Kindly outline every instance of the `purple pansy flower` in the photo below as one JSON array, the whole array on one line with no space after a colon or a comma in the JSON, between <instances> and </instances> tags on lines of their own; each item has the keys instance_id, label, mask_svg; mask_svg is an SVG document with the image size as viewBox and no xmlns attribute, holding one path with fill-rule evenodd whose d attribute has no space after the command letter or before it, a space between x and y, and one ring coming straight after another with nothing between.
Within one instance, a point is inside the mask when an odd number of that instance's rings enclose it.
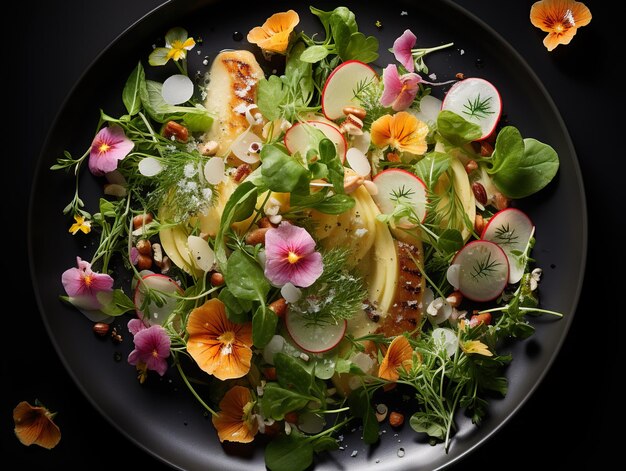
<instances>
[{"instance_id":1,"label":"purple pansy flower","mask_svg":"<svg viewBox=\"0 0 626 471\"><path fill-rule=\"evenodd\" d=\"M101 129L97 134L92 142L89 160L89 169L95 175L99 176L117 169L118 161L123 159L129 154L135 144L126 137L122 128L118 126L110 126Z\"/></svg>"},{"instance_id":2,"label":"purple pansy flower","mask_svg":"<svg viewBox=\"0 0 626 471\"><path fill-rule=\"evenodd\" d=\"M90 263L82 260L77 256L77 267L71 268L65 271L62 275L62 283L71 303L81 309L90 310L98 310L102 308L103 304L98 298L98 294L103 293L110 293L113 289L113 279L107 274L103 274L92 271Z\"/></svg>"},{"instance_id":3,"label":"purple pansy flower","mask_svg":"<svg viewBox=\"0 0 626 471\"><path fill-rule=\"evenodd\" d=\"M422 80L421 76L415 73L408 73L400 76L396 64L389 64L383 71L383 81L384 87L380 102L383 106L387 107L391 106L394 111L402 111L409 107L415 98L419 88L419 84Z\"/></svg>"},{"instance_id":4,"label":"purple pansy flower","mask_svg":"<svg viewBox=\"0 0 626 471\"><path fill-rule=\"evenodd\" d=\"M131 332L135 331L133 341L136 348L128 355L128 363L132 365L145 365L146 369L156 371L159 375L163 376L168 367L167 360L170 354L170 349L171 341L165 329L159 325L154 325L143 329L139 324L133 324L131 327L131 323L140 319L133 319L128 326Z\"/></svg>"}]
</instances>

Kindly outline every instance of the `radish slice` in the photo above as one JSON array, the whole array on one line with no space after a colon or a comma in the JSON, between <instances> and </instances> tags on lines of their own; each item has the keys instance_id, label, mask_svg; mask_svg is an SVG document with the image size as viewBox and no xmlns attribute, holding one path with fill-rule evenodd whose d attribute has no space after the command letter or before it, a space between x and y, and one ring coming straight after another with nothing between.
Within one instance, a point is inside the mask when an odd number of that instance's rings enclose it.
<instances>
[{"instance_id":1,"label":"radish slice","mask_svg":"<svg viewBox=\"0 0 626 471\"><path fill-rule=\"evenodd\" d=\"M310 126L322 132L326 137L332 141L335 146L338 155L342 163L346 160L347 143L345 138L337 126L324 122L315 120L311 120L303 123L297 123L289 128L286 133L284 139L285 146L292 155L298 152L304 159L308 150L312 148L315 142L312 138L311 133L307 126Z\"/></svg>"},{"instance_id":2,"label":"radish slice","mask_svg":"<svg viewBox=\"0 0 626 471\"><path fill-rule=\"evenodd\" d=\"M442 107L442 101L439 99L431 95L427 95L420 99L419 106L419 111L412 111L409 107L409 111L413 113L417 118L424 122L430 127L431 127L436 123L438 115Z\"/></svg>"},{"instance_id":3,"label":"radish slice","mask_svg":"<svg viewBox=\"0 0 626 471\"><path fill-rule=\"evenodd\" d=\"M369 175L371 171L371 167L370 163L368 159L363 152L356 148L349 148L346 155L348 163L353 170L359 175L365 177Z\"/></svg>"},{"instance_id":4,"label":"radish slice","mask_svg":"<svg viewBox=\"0 0 626 471\"><path fill-rule=\"evenodd\" d=\"M308 352L315 353L320 353L328 351L337 346L344 336L346 331L347 324L345 320L340 320L337 324L321 323L313 323L305 316L298 312L288 310L285 319L287 329L291 337L298 347Z\"/></svg>"},{"instance_id":5,"label":"radish slice","mask_svg":"<svg viewBox=\"0 0 626 471\"><path fill-rule=\"evenodd\" d=\"M179 294L183 294L180 286L171 278L161 274L149 274L142 277L144 283L137 283L134 295L134 302L136 309L136 313L141 320L147 313L141 310L145 298L146 286L151 289L157 291L162 294L161 298L163 302L160 306L156 303L151 301L147 306L148 318L148 322L152 325L157 324L162 325L167 319L175 307L177 302L176 298L168 295Z\"/></svg>"},{"instance_id":6,"label":"radish slice","mask_svg":"<svg viewBox=\"0 0 626 471\"><path fill-rule=\"evenodd\" d=\"M448 110L454 112L469 121L478 124L482 130L482 135L478 140L482 140L488 137L493 133L500 118L502 109L502 104L500 95L496 88L489 82L481 78L467 78L453 85L447 93L443 101L442 110Z\"/></svg>"},{"instance_id":7,"label":"radish slice","mask_svg":"<svg viewBox=\"0 0 626 471\"><path fill-rule=\"evenodd\" d=\"M156 159L152 157L147 157L138 162L138 170L143 176L150 177L154 176L160 173L163 169L162 164Z\"/></svg>"},{"instance_id":8,"label":"radish slice","mask_svg":"<svg viewBox=\"0 0 626 471\"><path fill-rule=\"evenodd\" d=\"M205 272L212 270L215 262L215 254L209 245L207 241L200 237L191 235L187 238L187 243L194 265L201 270Z\"/></svg>"},{"instance_id":9,"label":"radish slice","mask_svg":"<svg viewBox=\"0 0 626 471\"><path fill-rule=\"evenodd\" d=\"M369 83L379 80L375 70L368 65L360 61L355 60L351 60L342 63L334 69L327 79L322 91L322 97L321 102L323 114L330 120L336 120L345 116L342 110L347 106L359 106L360 104L355 95L356 90L360 87Z\"/></svg>"},{"instance_id":10,"label":"radish slice","mask_svg":"<svg viewBox=\"0 0 626 471\"><path fill-rule=\"evenodd\" d=\"M256 147L250 145L254 144L261 145L262 141L256 134L249 130L240 135L232 144L230 150L234 155L242 161L249 164L257 163L260 159L259 153L252 149Z\"/></svg>"},{"instance_id":11,"label":"radish slice","mask_svg":"<svg viewBox=\"0 0 626 471\"><path fill-rule=\"evenodd\" d=\"M452 264L459 264L459 289L464 296L471 300L481 302L490 301L498 297L506 286L509 276L509 265L507 257L503 250L495 243L484 240L475 240L464 246L455 256Z\"/></svg>"},{"instance_id":12,"label":"radish slice","mask_svg":"<svg viewBox=\"0 0 626 471\"><path fill-rule=\"evenodd\" d=\"M225 163L223 158L217 157L213 157L208 160L204 166L203 173L205 178L209 184L216 185L220 183L224 180L225 176Z\"/></svg>"},{"instance_id":13,"label":"radish slice","mask_svg":"<svg viewBox=\"0 0 626 471\"><path fill-rule=\"evenodd\" d=\"M392 214L399 197L404 197L412 205L419 220L423 222L426 216L427 190L425 183L417 176L405 170L391 168L378 173L373 180L378 188L378 193L372 197L383 214ZM399 223L406 228L412 226L405 217Z\"/></svg>"},{"instance_id":14,"label":"radish slice","mask_svg":"<svg viewBox=\"0 0 626 471\"><path fill-rule=\"evenodd\" d=\"M187 76L182 74L178 74L170 77L163 82L162 90L161 92L163 100L170 105L178 105L187 102L193 96L194 88L193 81Z\"/></svg>"},{"instance_id":15,"label":"radish slice","mask_svg":"<svg viewBox=\"0 0 626 471\"><path fill-rule=\"evenodd\" d=\"M524 273L525 265L525 261L519 256L519 252L523 252L534 232L534 226L531 220L525 213L518 209L514 208L508 208L498 212L491 218L481 234L481 239L490 241L499 245L504 251L508 259L510 267L509 279L508 282L512 284L519 282ZM514 252L518 252L517 256Z\"/></svg>"}]
</instances>

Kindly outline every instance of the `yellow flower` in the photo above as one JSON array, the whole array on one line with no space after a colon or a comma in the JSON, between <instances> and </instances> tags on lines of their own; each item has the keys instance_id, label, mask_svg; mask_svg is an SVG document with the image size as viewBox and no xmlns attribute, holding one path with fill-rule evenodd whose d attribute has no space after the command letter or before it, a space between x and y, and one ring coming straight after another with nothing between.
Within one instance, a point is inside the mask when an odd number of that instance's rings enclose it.
<instances>
[{"instance_id":1,"label":"yellow flower","mask_svg":"<svg viewBox=\"0 0 626 471\"><path fill-rule=\"evenodd\" d=\"M247 34L247 39L250 43L257 44L262 50L267 52L284 54L288 47L291 34L296 26L299 22L299 15L293 10L288 10L290 11L277 13L268 18L262 26L255 27Z\"/></svg>"},{"instance_id":2,"label":"yellow flower","mask_svg":"<svg viewBox=\"0 0 626 471\"><path fill-rule=\"evenodd\" d=\"M381 378L396 382L399 378L399 374L398 370L401 366L406 372L410 370L412 363L413 350L409 342L406 337L399 335L391 343L380 365L378 375Z\"/></svg>"},{"instance_id":3,"label":"yellow flower","mask_svg":"<svg viewBox=\"0 0 626 471\"><path fill-rule=\"evenodd\" d=\"M220 411L217 415L212 417L213 424L217 431L220 442L227 441L243 443L247 443L251 442L258 431L258 423L252 412L254 405L253 399L250 390L242 386L234 386L225 394L219 405Z\"/></svg>"},{"instance_id":4,"label":"yellow flower","mask_svg":"<svg viewBox=\"0 0 626 471\"><path fill-rule=\"evenodd\" d=\"M21 401L15 408L13 412L13 417L15 425L15 434L22 444L28 446L35 444L48 449L54 448L59 442L61 438L61 433L59 427L53 422L54 414L44 407L39 406L35 407L25 401Z\"/></svg>"},{"instance_id":5,"label":"yellow flower","mask_svg":"<svg viewBox=\"0 0 626 471\"><path fill-rule=\"evenodd\" d=\"M69 232L74 236L79 230L86 234L91 231L91 222L87 220L82 216L78 214L74 216L75 222L70 228L68 232Z\"/></svg>"},{"instance_id":6,"label":"yellow flower","mask_svg":"<svg viewBox=\"0 0 626 471\"><path fill-rule=\"evenodd\" d=\"M191 311L187 325L187 331L189 335L186 349L201 369L221 380L240 378L247 374L251 367L252 349L252 327L250 322L243 324L237 324L232 322L227 318L224 304L219 299L212 299Z\"/></svg>"},{"instance_id":7,"label":"yellow flower","mask_svg":"<svg viewBox=\"0 0 626 471\"><path fill-rule=\"evenodd\" d=\"M583 3L571 0L544 0L534 3L531 8L530 19L532 24L543 31L549 33L545 38L543 42L547 49L551 51L561 44L565 45L570 43L576 33L578 28L589 24L592 18L591 12Z\"/></svg>"},{"instance_id":8,"label":"yellow flower","mask_svg":"<svg viewBox=\"0 0 626 471\"><path fill-rule=\"evenodd\" d=\"M391 115L387 114L379 118L371 124L371 141L378 147L383 148L390 147L402 152L408 152L417 155L422 155L427 151L426 137L429 131L428 126L413 115L404 111Z\"/></svg>"},{"instance_id":9,"label":"yellow flower","mask_svg":"<svg viewBox=\"0 0 626 471\"><path fill-rule=\"evenodd\" d=\"M461 349L467 354L479 354L485 356L493 356L492 352L490 352L488 348L485 344L480 341L476 340L472 340L461 343Z\"/></svg>"},{"instance_id":10,"label":"yellow flower","mask_svg":"<svg viewBox=\"0 0 626 471\"><path fill-rule=\"evenodd\" d=\"M155 48L149 57L149 63L153 66L161 66L166 64L171 58L175 61L186 58L187 51L192 49L196 44L193 38L188 37L188 33L185 29L178 27L169 30L165 36L165 47Z\"/></svg>"}]
</instances>

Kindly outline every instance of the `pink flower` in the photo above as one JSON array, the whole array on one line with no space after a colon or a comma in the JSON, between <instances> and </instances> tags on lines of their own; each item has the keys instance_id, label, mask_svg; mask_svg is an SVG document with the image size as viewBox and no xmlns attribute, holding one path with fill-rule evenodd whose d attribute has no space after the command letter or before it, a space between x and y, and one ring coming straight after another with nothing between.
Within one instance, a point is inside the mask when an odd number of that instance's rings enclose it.
<instances>
[{"instance_id":1,"label":"pink flower","mask_svg":"<svg viewBox=\"0 0 626 471\"><path fill-rule=\"evenodd\" d=\"M135 144L126 137L121 127L117 126L110 126L101 129L95 137L92 143L89 159L89 169L95 175L99 176L112 171L117 168L118 161L123 159L129 154Z\"/></svg>"},{"instance_id":2,"label":"pink flower","mask_svg":"<svg viewBox=\"0 0 626 471\"><path fill-rule=\"evenodd\" d=\"M315 242L308 232L303 228L284 222L277 228L271 229L266 233L265 246L266 261L265 268L265 276L274 284L280 286L289 282L296 286L307 287L313 284L323 272L322 255L315 251Z\"/></svg>"},{"instance_id":3,"label":"pink flower","mask_svg":"<svg viewBox=\"0 0 626 471\"><path fill-rule=\"evenodd\" d=\"M415 73L408 73L400 76L395 64L389 64L383 71L383 81L384 87L380 102L383 106L387 107L391 106L394 111L402 111L409 107L417 95L419 84L422 80L421 76Z\"/></svg>"},{"instance_id":4,"label":"pink flower","mask_svg":"<svg viewBox=\"0 0 626 471\"><path fill-rule=\"evenodd\" d=\"M168 367L166 359L170 356L170 347L171 343L170 338L164 328L158 324L147 328L142 328L137 325L138 330L134 335L134 340L135 349L129 354L128 359L129 364L138 366L138 368L145 366L146 369L156 371L159 375L163 376ZM132 333L131 327L129 321L129 329Z\"/></svg>"},{"instance_id":5,"label":"pink flower","mask_svg":"<svg viewBox=\"0 0 626 471\"><path fill-rule=\"evenodd\" d=\"M135 335L140 331L144 330L148 327L144 324L143 319L135 318L128 322L127 327L130 333L134 335Z\"/></svg>"},{"instance_id":6,"label":"pink flower","mask_svg":"<svg viewBox=\"0 0 626 471\"><path fill-rule=\"evenodd\" d=\"M99 293L110 293L113 289L113 279L107 274L96 273L91 270L91 264L77 257L77 267L66 270L62 275L62 284L67 294L70 298L70 302L81 309L90 310L98 310L102 308L103 304L98 298Z\"/></svg>"},{"instance_id":7,"label":"pink flower","mask_svg":"<svg viewBox=\"0 0 626 471\"><path fill-rule=\"evenodd\" d=\"M407 28L402 35L395 40L391 51L394 55L397 61L401 63L406 68L408 72L414 72L415 70L412 50L416 43L417 37Z\"/></svg>"}]
</instances>

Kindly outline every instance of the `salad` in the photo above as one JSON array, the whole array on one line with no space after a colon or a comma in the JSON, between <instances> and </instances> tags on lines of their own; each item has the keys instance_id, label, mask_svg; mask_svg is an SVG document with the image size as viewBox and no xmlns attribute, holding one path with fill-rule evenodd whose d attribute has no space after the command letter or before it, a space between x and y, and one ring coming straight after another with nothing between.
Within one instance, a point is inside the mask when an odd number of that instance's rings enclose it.
<instances>
[{"instance_id":1,"label":"salad","mask_svg":"<svg viewBox=\"0 0 626 471\"><path fill-rule=\"evenodd\" d=\"M389 46L395 61L379 68L379 41L358 31L355 14L343 6L327 12L310 7L324 30L323 36L297 31L300 16L293 10L277 13L249 32L245 49L220 51L209 66L206 80L192 80L186 57L199 41L177 26L136 65L121 93L126 113L116 118L102 111L93 143L79 158L66 152L52 168L72 173L77 191L63 212L69 217L71 235L94 240L92 260L79 259L61 275L65 301L84 313L98 335L132 335L134 347L127 357L143 384L173 368L211 418L220 441L247 443L266 436L265 463L273 471L307 469L317 453L339 449L341 434L360 424L364 443L376 444L382 422L398 428L405 424L447 450L455 432L455 418L462 410L478 425L488 409L487 398L508 392L504 370L512 357L498 352L504 339L529 337L534 331L527 315L562 315L539 307L538 288L542 272L531 257L536 228L529 216L515 207L515 201L542 190L558 172L559 160L553 148L501 123L502 100L495 83L461 75L436 83L425 62L427 55L453 47L452 43L418 48L416 35L407 29ZM104 188L97 208L86 208L77 186L84 165ZM128 333L111 328L112 320L128 314ZM394 407L390 397L400 391L411 399L408 406ZM285 68L266 70L277 54ZM149 78L166 69L168 77L162 82Z\"/></svg>"}]
</instances>

